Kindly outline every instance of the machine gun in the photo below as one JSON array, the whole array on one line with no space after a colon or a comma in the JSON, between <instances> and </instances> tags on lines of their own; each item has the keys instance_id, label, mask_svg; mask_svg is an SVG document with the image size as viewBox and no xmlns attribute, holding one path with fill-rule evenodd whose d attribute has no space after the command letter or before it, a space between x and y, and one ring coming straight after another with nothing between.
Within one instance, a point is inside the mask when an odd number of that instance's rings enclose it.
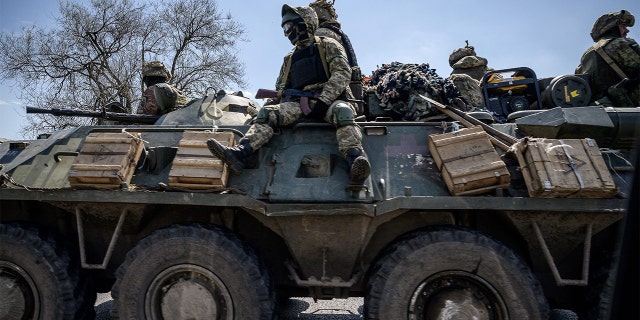
<instances>
[{"instance_id":1,"label":"machine gun","mask_svg":"<svg viewBox=\"0 0 640 320\"><path fill-rule=\"evenodd\" d=\"M26 113L50 114L56 116L92 117L97 118L125 123L153 124L161 117L157 115L146 115L130 114L114 112L107 112L106 109L113 104L118 104L116 101L104 106L101 111L92 111L78 110L54 108L46 109L26 106Z\"/></svg>"}]
</instances>

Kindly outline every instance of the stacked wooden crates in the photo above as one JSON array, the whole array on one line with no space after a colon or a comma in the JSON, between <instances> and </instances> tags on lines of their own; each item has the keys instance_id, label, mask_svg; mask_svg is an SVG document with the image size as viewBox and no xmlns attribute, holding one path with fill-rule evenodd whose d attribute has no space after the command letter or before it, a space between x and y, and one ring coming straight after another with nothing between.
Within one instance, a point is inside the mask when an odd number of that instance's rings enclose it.
<instances>
[{"instance_id":1,"label":"stacked wooden crates","mask_svg":"<svg viewBox=\"0 0 640 320\"><path fill-rule=\"evenodd\" d=\"M471 195L489 192L498 188L508 188L510 183L510 175L506 166L491 143L488 135L479 125L468 128L464 128L454 132L441 134L433 134L429 136L428 140L429 149L451 194L456 195Z\"/></svg>"},{"instance_id":2,"label":"stacked wooden crates","mask_svg":"<svg viewBox=\"0 0 640 320\"><path fill-rule=\"evenodd\" d=\"M549 198L567 197L572 198L613 198L617 193L617 188L594 139L558 139L526 138L517 143L514 148L530 197Z\"/></svg>"},{"instance_id":3,"label":"stacked wooden crates","mask_svg":"<svg viewBox=\"0 0 640 320\"><path fill-rule=\"evenodd\" d=\"M205 142L211 138L215 139L224 145L232 147L235 143L233 132L190 131L185 131L179 143L177 153L173 161L169 176L169 186L174 187L192 189L210 189L225 188L227 183L228 173L227 165L217 158L210 152Z\"/></svg>"},{"instance_id":4,"label":"stacked wooden crates","mask_svg":"<svg viewBox=\"0 0 640 320\"><path fill-rule=\"evenodd\" d=\"M88 187L106 189L116 189L122 187L130 182L134 173L136 164L141 154L144 149L144 145L139 133L133 133L121 132L117 133L99 132L95 132L89 134L85 139L79 153L71 167L68 173L68 181L72 187Z\"/></svg>"}]
</instances>

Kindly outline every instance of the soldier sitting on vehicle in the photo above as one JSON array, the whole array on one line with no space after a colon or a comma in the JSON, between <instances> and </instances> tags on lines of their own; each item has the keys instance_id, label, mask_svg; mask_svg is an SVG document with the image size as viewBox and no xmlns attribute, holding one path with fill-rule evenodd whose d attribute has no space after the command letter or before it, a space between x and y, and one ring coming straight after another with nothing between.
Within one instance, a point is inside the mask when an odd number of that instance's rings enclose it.
<instances>
[{"instance_id":1,"label":"soldier sitting on vehicle","mask_svg":"<svg viewBox=\"0 0 640 320\"><path fill-rule=\"evenodd\" d=\"M214 139L208 139L207 144L211 152L229 166L231 171L238 173L243 169L249 156L269 141L274 134L274 129L294 124L304 119L318 119L331 123L335 126L339 152L346 158L350 171L350 185L362 185L370 173L370 165L362 147L362 134L354 116L355 111L353 105L348 102L353 97L349 88L351 70L343 47L335 39L314 36L318 21L315 11L309 7L293 7L285 4L282 8L282 25L285 35L295 47L286 57L276 86L277 90L292 89L307 91L313 90L318 92L318 97L310 98L308 104L302 104L297 97L283 97L279 104L267 105L260 109L254 122L237 146L231 148L222 145Z\"/></svg>"},{"instance_id":2,"label":"soldier sitting on vehicle","mask_svg":"<svg viewBox=\"0 0 640 320\"><path fill-rule=\"evenodd\" d=\"M453 70L448 79L452 81L468 104L474 107L484 106L485 104L480 84L480 81L486 72L492 70L487 64L487 59L476 55L475 48L469 45L467 40L465 47L455 49L449 56L449 63Z\"/></svg>"},{"instance_id":3,"label":"soldier sitting on vehicle","mask_svg":"<svg viewBox=\"0 0 640 320\"><path fill-rule=\"evenodd\" d=\"M603 105L619 107L640 107L640 85L639 81L640 69L640 48L635 40L627 38L628 28L633 26L635 21L634 16L627 10L607 13L599 17L594 24L590 35L595 43L582 55L580 64L576 69L577 74L589 74L592 97L592 102L598 105Z\"/></svg>"},{"instance_id":4,"label":"soldier sitting on vehicle","mask_svg":"<svg viewBox=\"0 0 640 320\"><path fill-rule=\"evenodd\" d=\"M333 5L335 1L321 0L316 0L308 5L314 9L318 17L319 26L315 33L315 36L332 38L339 42L343 47L346 53L352 72L350 88L356 100L363 100L363 78L361 70L358 64L355 52L349 38L341 28L341 24L338 20L338 16ZM360 115L363 112L362 105L358 104L357 110Z\"/></svg>"},{"instance_id":5,"label":"soldier sitting on vehicle","mask_svg":"<svg viewBox=\"0 0 640 320\"><path fill-rule=\"evenodd\" d=\"M143 94L141 105L138 109L137 114L161 115L180 108L187 104L188 100L186 96L179 90L168 83L172 77L171 73L161 61L152 61L144 64L142 70L143 78L146 88Z\"/></svg>"}]
</instances>

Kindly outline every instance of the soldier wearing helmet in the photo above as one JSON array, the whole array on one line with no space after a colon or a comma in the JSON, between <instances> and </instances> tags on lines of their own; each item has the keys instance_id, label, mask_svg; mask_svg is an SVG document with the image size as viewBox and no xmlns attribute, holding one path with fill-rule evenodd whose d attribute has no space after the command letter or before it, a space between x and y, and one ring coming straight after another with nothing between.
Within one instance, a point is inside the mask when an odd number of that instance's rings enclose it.
<instances>
[{"instance_id":1,"label":"soldier wearing helmet","mask_svg":"<svg viewBox=\"0 0 640 320\"><path fill-rule=\"evenodd\" d=\"M494 69L487 66L488 62L486 58L481 57L476 54L474 46L470 46L466 40L466 46L461 48L454 49L449 58L449 64L453 69L448 79L451 80L458 89L460 93L471 106L478 107L485 105L481 87L481 80L485 73Z\"/></svg>"},{"instance_id":2,"label":"soldier wearing helmet","mask_svg":"<svg viewBox=\"0 0 640 320\"><path fill-rule=\"evenodd\" d=\"M465 74L476 80L480 81L486 72L494 69L487 66L488 62L486 58L478 56L475 51L474 46L470 46L466 40L466 46L464 47L455 49L449 56L449 64L453 70L450 75L459 74Z\"/></svg>"},{"instance_id":3,"label":"soldier wearing helmet","mask_svg":"<svg viewBox=\"0 0 640 320\"><path fill-rule=\"evenodd\" d=\"M314 9L318 17L319 25L315 33L316 36L323 37L329 37L336 40L341 43L347 55L348 60L352 70L352 75L350 85L351 90L357 100L363 100L363 79L361 70L358 64L355 52L348 36L344 33L338 20L338 16L333 5L335 0L330 2L327 0L317 0L309 4L310 7ZM357 108L359 114L362 112L361 108Z\"/></svg>"},{"instance_id":4,"label":"soldier wearing helmet","mask_svg":"<svg viewBox=\"0 0 640 320\"><path fill-rule=\"evenodd\" d=\"M640 69L640 49L637 42L631 38L627 38L628 28L634 26L635 18L628 10L621 11L607 13L599 17L594 24L590 34L595 44L586 50L581 59L581 63L576 69L576 73L589 74L592 95L592 99L595 104L619 107L640 107L640 85L639 81Z\"/></svg>"},{"instance_id":5,"label":"soldier wearing helmet","mask_svg":"<svg viewBox=\"0 0 640 320\"><path fill-rule=\"evenodd\" d=\"M142 98L141 105L137 112L139 114L161 115L186 105L187 101L187 97L179 90L167 83L172 79L171 73L161 61L152 61L144 64L142 68L143 81L146 87Z\"/></svg>"},{"instance_id":6,"label":"soldier wearing helmet","mask_svg":"<svg viewBox=\"0 0 640 320\"><path fill-rule=\"evenodd\" d=\"M351 185L362 185L370 173L370 164L364 154L361 141L363 136L355 120L355 107L347 101L354 99L349 88L351 70L344 49L336 40L329 38L321 38L314 35L318 25L318 17L311 7L293 7L285 4L281 12L283 33L294 46L293 51L286 55L276 86L277 90L292 89L315 92L315 98L310 98L308 105L302 104L299 97L283 95L278 104L264 106L258 113L254 123L235 147L231 148L222 145L214 139L208 139L207 144L211 152L229 166L230 170L237 174L244 168L248 157L269 141L274 134L274 128L291 125L305 119L316 119L331 123L336 129L338 148L349 164Z\"/></svg>"}]
</instances>

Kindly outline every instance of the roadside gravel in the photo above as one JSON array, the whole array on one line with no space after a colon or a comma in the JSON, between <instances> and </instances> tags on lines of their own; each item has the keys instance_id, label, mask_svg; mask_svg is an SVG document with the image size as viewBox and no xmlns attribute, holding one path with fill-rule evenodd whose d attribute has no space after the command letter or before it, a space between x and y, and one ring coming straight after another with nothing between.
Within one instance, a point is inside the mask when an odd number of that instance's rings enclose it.
<instances>
[{"instance_id":1,"label":"roadside gravel","mask_svg":"<svg viewBox=\"0 0 640 320\"><path fill-rule=\"evenodd\" d=\"M312 298L292 298L280 309L280 320L287 320L301 319L306 320L355 320L364 319L362 315L363 298L358 298L323 300L319 300L315 303ZM112 299L109 292L104 294L99 294L96 303L96 320L111 320L110 311L112 304Z\"/></svg>"}]
</instances>

